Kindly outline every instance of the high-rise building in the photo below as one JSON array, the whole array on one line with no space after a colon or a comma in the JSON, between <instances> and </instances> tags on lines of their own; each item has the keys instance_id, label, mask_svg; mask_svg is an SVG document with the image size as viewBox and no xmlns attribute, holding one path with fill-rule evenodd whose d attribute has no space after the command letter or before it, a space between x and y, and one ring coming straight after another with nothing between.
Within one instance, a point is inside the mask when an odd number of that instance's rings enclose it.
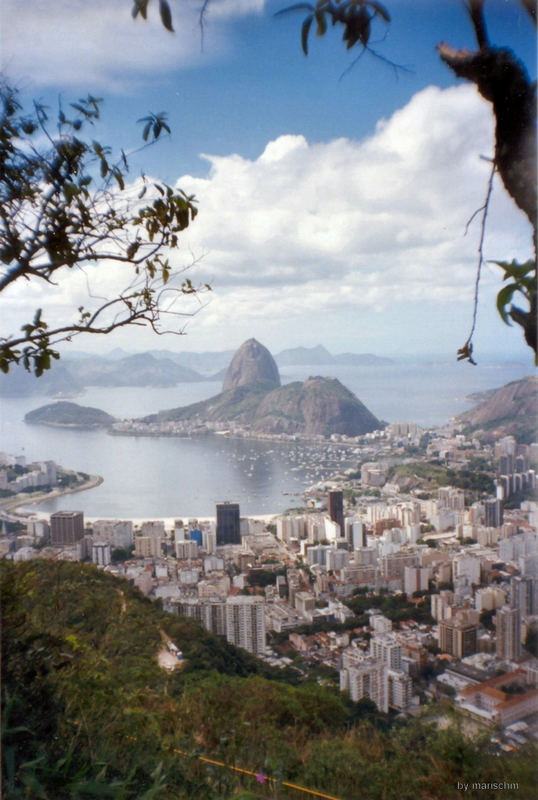
<instances>
[{"instance_id":1,"label":"high-rise building","mask_svg":"<svg viewBox=\"0 0 538 800\"><path fill-rule=\"evenodd\" d=\"M460 659L477 652L477 640L478 624L470 622L451 620L442 620L439 624L439 646L442 651Z\"/></svg>"},{"instance_id":2,"label":"high-rise building","mask_svg":"<svg viewBox=\"0 0 538 800\"><path fill-rule=\"evenodd\" d=\"M239 503L224 502L216 505L217 546L232 544L241 544L240 519Z\"/></svg>"},{"instance_id":3,"label":"high-rise building","mask_svg":"<svg viewBox=\"0 0 538 800\"><path fill-rule=\"evenodd\" d=\"M84 516L82 511L59 511L53 513L50 518L51 534L51 544L54 546L68 546L73 545L82 539L84 535Z\"/></svg>"},{"instance_id":4,"label":"high-rise building","mask_svg":"<svg viewBox=\"0 0 538 800\"><path fill-rule=\"evenodd\" d=\"M538 612L538 578L530 577L522 577L516 576L511 578L510 587L510 594L511 596L510 607L519 609L522 617L527 616L535 616Z\"/></svg>"},{"instance_id":5,"label":"high-rise building","mask_svg":"<svg viewBox=\"0 0 538 800\"><path fill-rule=\"evenodd\" d=\"M106 566L111 563L111 550L109 542L93 542L92 547L92 563L102 566Z\"/></svg>"},{"instance_id":6,"label":"high-rise building","mask_svg":"<svg viewBox=\"0 0 538 800\"><path fill-rule=\"evenodd\" d=\"M367 547L367 539L366 528L363 522L356 518L348 518L345 522L347 540L351 545L352 549L355 550L360 548Z\"/></svg>"},{"instance_id":7,"label":"high-rise building","mask_svg":"<svg viewBox=\"0 0 538 800\"><path fill-rule=\"evenodd\" d=\"M511 608L508 606L503 606L496 614L496 654L499 659L512 661L519 658L521 654L521 614L519 608Z\"/></svg>"},{"instance_id":8,"label":"high-rise building","mask_svg":"<svg viewBox=\"0 0 538 800\"><path fill-rule=\"evenodd\" d=\"M266 645L265 616L265 602L262 597L252 596L231 596L226 599L226 637L229 642L252 653L264 653Z\"/></svg>"},{"instance_id":9,"label":"high-rise building","mask_svg":"<svg viewBox=\"0 0 538 800\"><path fill-rule=\"evenodd\" d=\"M400 642L395 638L393 634L390 633L373 637L370 641L370 655L377 661L381 662L391 670L401 670L401 656L402 648Z\"/></svg>"},{"instance_id":10,"label":"high-rise building","mask_svg":"<svg viewBox=\"0 0 538 800\"><path fill-rule=\"evenodd\" d=\"M413 595L414 592L427 590L429 585L430 571L429 567L424 567L404 566L404 592L409 596Z\"/></svg>"},{"instance_id":11,"label":"high-rise building","mask_svg":"<svg viewBox=\"0 0 538 800\"><path fill-rule=\"evenodd\" d=\"M367 657L353 665L340 671L340 691L349 691L351 699L357 702L363 697L369 697L381 711L388 712L387 682L385 678L385 666L380 662L372 658Z\"/></svg>"},{"instance_id":12,"label":"high-rise building","mask_svg":"<svg viewBox=\"0 0 538 800\"><path fill-rule=\"evenodd\" d=\"M485 523L486 527L500 527L503 522L503 507L502 500L498 499L489 499L485 501Z\"/></svg>"},{"instance_id":13,"label":"high-rise building","mask_svg":"<svg viewBox=\"0 0 538 800\"><path fill-rule=\"evenodd\" d=\"M340 526L340 537L345 536L343 501L343 492L340 490L331 490L328 495L328 508L330 519Z\"/></svg>"}]
</instances>

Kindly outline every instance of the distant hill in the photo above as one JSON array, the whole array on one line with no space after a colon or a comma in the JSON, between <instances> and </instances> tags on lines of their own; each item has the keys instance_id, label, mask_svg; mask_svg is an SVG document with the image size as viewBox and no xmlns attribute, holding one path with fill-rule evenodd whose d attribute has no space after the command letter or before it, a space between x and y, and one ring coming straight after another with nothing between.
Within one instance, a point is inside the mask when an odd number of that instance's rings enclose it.
<instances>
[{"instance_id":1,"label":"distant hill","mask_svg":"<svg viewBox=\"0 0 538 800\"><path fill-rule=\"evenodd\" d=\"M520 443L529 443L538 441L538 376L534 375L510 383L498 389L475 394L470 397L477 402L476 406L458 416L458 420L469 426L471 430L485 438L497 438L504 435L513 435Z\"/></svg>"},{"instance_id":2,"label":"distant hill","mask_svg":"<svg viewBox=\"0 0 538 800\"><path fill-rule=\"evenodd\" d=\"M77 381L86 386L110 386L169 387L181 382L192 382L204 380L200 374L169 359L155 357L149 353L143 353L112 360L108 360L101 357L93 357L74 362L66 361L66 365Z\"/></svg>"},{"instance_id":3,"label":"distant hill","mask_svg":"<svg viewBox=\"0 0 538 800\"><path fill-rule=\"evenodd\" d=\"M283 350L275 356L275 360L279 366L296 366L303 365L308 366L329 364L333 363L333 356L321 345L312 348L300 347Z\"/></svg>"},{"instance_id":4,"label":"distant hill","mask_svg":"<svg viewBox=\"0 0 538 800\"><path fill-rule=\"evenodd\" d=\"M188 420L195 422L232 422L258 433L275 434L323 435L328 436L334 433L355 436L370 432L381 427L381 423L352 392L335 379L313 376L303 383L296 382L281 386L277 367L269 351L255 340L251 339L244 343L234 356L225 377L222 393L211 398L185 407L168 410L144 418L144 422L162 422Z\"/></svg>"},{"instance_id":5,"label":"distant hill","mask_svg":"<svg viewBox=\"0 0 538 800\"><path fill-rule=\"evenodd\" d=\"M274 357L279 366L301 366L330 365L371 366L383 365L395 363L393 359L382 357L367 353L360 354L352 353L345 353L333 355L322 345L310 348L301 347L283 350Z\"/></svg>"},{"instance_id":6,"label":"distant hill","mask_svg":"<svg viewBox=\"0 0 538 800\"><path fill-rule=\"evenodd\" d=\"M80 393L88 386L115 387L131 386L144 387L169 387L185 382L199 382L207 379L199 373L170 359L156 357L148 353L123 356L117 350L113 358L77 353L74 359L65 358L58 364L38 378L21 367L13 367L7 375L0 374L0 396L27 396L36 395L73 397Z\"/></svg>"},{"instance_id":7,"label":"distant hill","mask_svg":"<svg viewBox=\"0 0 538 800\"><path fill-rule=\"evenodd\" d=\"M62 363L53 366L51 370L44 373L41 377L37 378L34 374L27 371L21 366L12 366L8 374L0 373L0 396L9 397L19 397L36 395L51 396L55 395L74 396L80 393L83 387L66 366Z\"/></svg>"},{"instance_id":8,"label":"distant hill","mask_svg":"<svg viewBox=\"0 0 538 800\"><path fill-rule=\"evenodd\" d=\"M75 403L64 401L54 403L43 406L26 414L24 418L26 423L46 425L54 427L85 428L96 428L107 427L115 421L114 417L99 409L81 406Z\"/></svg>"}]
</instances>

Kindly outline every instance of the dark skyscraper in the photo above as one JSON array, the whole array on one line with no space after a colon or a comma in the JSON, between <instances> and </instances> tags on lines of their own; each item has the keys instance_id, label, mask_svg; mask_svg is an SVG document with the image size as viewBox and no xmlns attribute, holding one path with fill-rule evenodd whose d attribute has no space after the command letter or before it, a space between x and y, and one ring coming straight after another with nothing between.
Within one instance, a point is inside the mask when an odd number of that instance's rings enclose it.
<instances>
[{"instance_id":1,"label":"dark skyscraper","mask_svg":"<svg viewBox=\"0 0 538 800\"><path fill-rule=\"evenodd\" d=\"M52 514L50 518L51 536L51 544L57 546L69 546L74 544L84 537L84 517L82 511L59 511Z\"/></svg>"},{"instance_id":2,"label":"dark skyscraper","mask_svg":"<svg viewBox=\"0 0 538 800\"><path fill-rule=\"evenodd\" d=\"M233 503L225 502L216 505L216 528L217 546L232 544L241 544L240 521L239 503Z\"/></svg>"},{"instance_id":3,"label":"dark skyscraper","mask_svg":"<svg viewBox=\"0 0 538 800\"><path fill-rule=\"evenodd\" d=\"M343 492L340 490L334 490L329 492L328 499L328 508L330 519L335 522L340 526L340 535L341 537L345 536L343 501Z\"/></svg>"},{"instance_id":4,"label":"dark skyscraper","mask_svg":"<svg viewBox=\"0 0 538 800\"><path fill-rule=\"evenodd\" d=\"M503 507L501 499L489 499L485 501L485 523L486 527L500 527L503 523Z\"/></svg>"}]
</instances>

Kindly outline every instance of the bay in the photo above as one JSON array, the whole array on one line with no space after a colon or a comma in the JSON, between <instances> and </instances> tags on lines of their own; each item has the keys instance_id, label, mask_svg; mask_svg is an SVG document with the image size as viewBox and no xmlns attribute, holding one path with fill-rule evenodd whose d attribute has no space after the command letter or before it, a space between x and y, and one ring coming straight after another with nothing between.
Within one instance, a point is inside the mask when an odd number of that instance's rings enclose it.
<instances>
[{"instance_id":1,"label":"bay","mask_svg":"<svg viewBox=\"0 0 538 800\"><path fill-rule=\"evenodd\" d=\"M62 509L79 509L92 517L146 518L198 516L213 516L216 502L227 500L239 502L243 514L277 513L300 503L300 495L305 487L332 474L338 469L356 465L357 454L326 446L225 438L217 436L174 438L121 437L111 436L104 431L62 430L24 424L24 414L44 404L48 398L1 398L0 449L11 454L24 454L29 461L51 459L65 467L101 475L104 479L102 485L86 492L61 497L32 507L46 513ZM389 421L414 421L425 427L440 426L470 406L465 398L472 393L498 387L533 372L526 364L471 365L437 361L421 363L409 360L375 367L289 367L281 370L282 383L303 379L314 373L336 377L356 394L377 417ZM100 408L117 417L131 417L188 404L218 394L220 383L179 384L172 388L90 388L75 400L79 403Z\"/></svg>"}]
</instances>

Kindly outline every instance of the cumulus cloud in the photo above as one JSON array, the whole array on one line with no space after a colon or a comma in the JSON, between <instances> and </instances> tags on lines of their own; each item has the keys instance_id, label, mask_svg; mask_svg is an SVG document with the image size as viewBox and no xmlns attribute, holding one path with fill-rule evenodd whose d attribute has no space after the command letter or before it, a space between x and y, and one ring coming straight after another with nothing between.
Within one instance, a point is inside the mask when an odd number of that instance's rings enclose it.
<instances>
[{"instance_id":1,"label":"cumulus cloud","mask_svg":"<svg viewBox=\"0 0 538 800\"><path fill-rule=\"evenodd\" d=\"M112 3L108 0L34 0L28 3L17 0L4 0L1 39L2 69L13 75L41 86L54 85L80 85L119 91L150 76L185 66L191 67L218 57L226 47L225 23L227 19L261 11L265 0L240 0L231 4L218 0L211 4L211 11L206 14L205 37L208 46L201 52L199 20L201 3L173 3L175 35L168 33L160 22L157 2L150 2L147 21L131 19L129 0Z\"/></svg>"},{"instance_id":2,"label":"cumulus cloud","mask_svg":"<svg viewBox=\"0 0 538 800\"><path fill-rule=\"evenodd\" d=\"M330 311L344 306L382 310L398 304L417 302L447 303L471 296L474 279L479 220L464 237L465 223L483 202L490 166L480 155L492 155L492 118L488 106L469 85L443 90L431 86L414 96L407 106L379 123L373 136L363 141L340 139L310 145L303 136L284 135L269 143L256 161L233 155L225 157L204 156L211 166L208 178L180 177L178 184L199 197L201 212L189 236L190 247L207 251L203 267L204 277L212 282L223 306L230 301L239 314L257 316L268 303L284 318L307 308ZM526 256L530 229L522 214L518 213L499 182L492 202L486 243L488 258ZM485 281L491 280L486 269Z\"/></svg>"},{"instance_id":3,"label":"cumulus cloud","mask_svg":"<svg viewBox=\"0 0 538 800\"><path fill-rule=\"evenodd\" d=\"M304 341L333 332L345 323L351 335L362 336L364 314L377 316L381 327L386 313L413 326L410 309L420 308L432 316L439 312L439 324L450 330L451 316L465 304L471 313L480 224L476 219L465 237L466 222L483 203L491 164L479 157L492 155L493 127L490 109L469 85L442 90L432 86L415 95L407 105L379 124L373 135L362 141L341 139L311 144L301 135L284 135L269 143L254 161L237 155L205 156L210 167L206 178L183 175L176 184L199 198L200 214L182 238L185 257L205 255L190 277L213 284L210 305L195 320L203 341L234 347L243 335L260 335L260 329L305 330ZM531 241L530 225L497 182L490 209L486 242L486 259L528 258ZM500 287L499 269L484 267L483 290L490 304L492 293ZM62 290L66 305L72 290L68 282ZM83 294L84 284L77 277L76 296ZM116 277L108 275L112 292Z\"/></svg>"}]
</instances>

